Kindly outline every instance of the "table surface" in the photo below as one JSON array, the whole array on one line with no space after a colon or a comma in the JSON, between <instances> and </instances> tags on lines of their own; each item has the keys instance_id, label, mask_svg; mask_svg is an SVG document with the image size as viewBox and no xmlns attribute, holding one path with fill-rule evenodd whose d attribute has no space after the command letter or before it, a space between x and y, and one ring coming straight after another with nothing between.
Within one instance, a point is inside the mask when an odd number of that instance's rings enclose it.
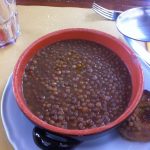
<instances>
[{"instance_id":1,"label":"table surface","mask_svg":"<svg viewBox=\"0 0 150 150\"><path fill-rule=\"evenodd\" d=\"M12 71L17 60L21 54L33 41L46 34L60 29L69 28L77 28L75 27L84 28L88 28L100 30L106 32L115 36L121 39L120 35L116 28L115 23L116 22L109 21L93 12L91 9L85 8L78 8L62 7L30 6L22 6L18 5L19 20L21 31L21 33L15 44L0 49L0 98L2 95L2 93L7 80ZM5 150L13 150L13 149L6 137L6 136L1 120L0 122L0 149ZM19 0L20 2L22 1L23 3L23 0Z\"/></svg>"}]
</instances>

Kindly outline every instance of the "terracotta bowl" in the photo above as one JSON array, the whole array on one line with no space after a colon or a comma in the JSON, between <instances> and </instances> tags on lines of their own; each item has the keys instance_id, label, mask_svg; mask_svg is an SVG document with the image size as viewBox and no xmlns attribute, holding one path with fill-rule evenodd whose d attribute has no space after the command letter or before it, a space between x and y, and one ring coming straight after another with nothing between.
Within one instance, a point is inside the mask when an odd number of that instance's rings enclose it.
<instances>
[{"instance_id":1,"label":"terracotta bowl","mask_svg":"<svg viewBox=\"0 0 150 150\"><path fill-rule=\"evenodd\" d=\"M75 136L92 135L94 134L103 132L112 128L119 124L127 118L133 111L139 102L140 99L143 91L143 75L141 67L139 64L138 60L135 56L133 52L122 42L114 37L108 34L99 31L88 29L76 28L72 29L68 29L62 30L47 34L34 42L27 48L26 49L20 57L14 69L13 76L13 88L17 103L19 106L22 112L33 122L38 126L39 126L49 131L57 133L62 135ZM127 67L129 71L131 77L132 83L132 95L129 103L127 108L123 114L114 121L104 126L99 127L90 129L80 130L75 130L65 129L51 125L41 120L37 117L31 112L26 104L23 94L22 89L22 79L23 75L26 65L31 58L36 54L38 50L50 44L57 42L58 41L65 40L68 39L82 39L96 42L97 43L101 44L110 49L119 56Z\"/></svg>"}]
</instances>

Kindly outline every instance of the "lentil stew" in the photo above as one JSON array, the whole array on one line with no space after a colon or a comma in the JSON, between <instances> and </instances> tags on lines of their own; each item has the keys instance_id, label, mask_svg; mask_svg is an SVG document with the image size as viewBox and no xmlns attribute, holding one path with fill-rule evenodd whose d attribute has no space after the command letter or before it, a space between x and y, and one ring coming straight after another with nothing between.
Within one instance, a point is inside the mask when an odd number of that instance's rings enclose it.
<instances>
[{"instance_id":1,"label":"lentil stew","mask_svg":"<svg viewBox=\"0 0 150 150\"><path fill-rule=\"evenodd\" d=\"M23 92L26 103L29 108L36 116L50 124L59 127L69 129L79 129L81 130L91 128L99 127L107 124L113 121L119 117L126 109L131 96L132 90L131 78L127 68L120 58L113 52L107 48L101 45L94 42L83 40L63 40L65 41L60 41L43 48L32 58L26 66L25 71L23 77Z\"/></svg>"}]
</instances>

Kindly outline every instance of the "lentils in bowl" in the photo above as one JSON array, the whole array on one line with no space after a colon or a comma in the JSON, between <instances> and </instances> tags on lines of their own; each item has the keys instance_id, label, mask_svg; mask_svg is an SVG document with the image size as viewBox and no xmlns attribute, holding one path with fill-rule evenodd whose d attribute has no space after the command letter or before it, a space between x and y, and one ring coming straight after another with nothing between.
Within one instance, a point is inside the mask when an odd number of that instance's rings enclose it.
<instances>
[{"instance_id":1,"label":"lentils in bowl","mask_svg":"<svg viewBox=\"0 0 150 150\"><path fill-rule=\"evenodd\" d=\"M127 68L121 60L117 55L107 48L101 45L94 42L83 40L66 40L64 41L60 41L43 48L32 58L25 68L25 72L23 76L23 91L26 102L31 111L38 117L43 120L52 125L68 129L85 129L99 127L107 124L113 121L117 118L123 113L127 106L131 96L132 87L131 78Z\"/></svg>"},{"instance_id":2,"label":"lentils in bowl","mask_svg":"<svg viewBox=\"0 0 150 150\"><path fill-rule=\"evenodd\" d=\"M55 32L47 35L38 40L29 47L26 50L19 59L14 71L13 87L17 102L26 116L36 124L48 130L62 134L73 135L87 135L101 132L109 129L115 126L128 117L139 102L139 97L141 96L143 87L143 79L142 72L137 60L128 47L127 47L121 42L113 37L102 32L88 29L67 29L61 31Z\"/></svg>"}]
</instances>

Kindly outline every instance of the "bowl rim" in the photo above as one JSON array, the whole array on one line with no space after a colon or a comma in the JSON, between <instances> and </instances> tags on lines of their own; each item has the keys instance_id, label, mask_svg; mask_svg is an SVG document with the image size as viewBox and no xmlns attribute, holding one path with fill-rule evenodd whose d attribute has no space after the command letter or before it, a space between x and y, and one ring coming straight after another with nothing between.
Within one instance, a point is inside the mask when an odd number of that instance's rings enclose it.
<instances>
[{"instance_id":1,"label":"bowl rim","mask_svg":"<svg viewBox=\"0 0 150 150\"><path fill-rule=\"evenodd\" d=\"M69 135L76 136L90 135L103 132L116 126L127 118L133 111L136 107L139 102L142 95L143 89L143 83L144 85L143 78L143 72L140 64L138 60L133 51L121 41L115 37L104 32L93 29L81 28L70 28L68 29L64 29L49 33L43 36L35 41L29 46L24 51L19 58L14 68L13 75L13 89L16 100L18 105L21 110L28 118L29 119L37 125L43 128L49 130L47 131L55 132L59 134ZM136 101L134 100L134 103L130 104L127 108L124 113L120 115L117 119L111 122L106 125L90 129L79 130L77 129L66 129L58 127L51 125L40 119L31 112L25 103L25 99L23 98L23 94L21 91L21 86L18 81L19 76L19 72L22 66L22 62L25 57L27 57L27 55L30 51L33 48L38 44L47 39L47 38L66 33L70 33L71 32L84 32L90 34L94 34L97 36L101 36L105 37L119 45L129 54L135 63L133 64L136 66L138 74L139 80L139 85L138 90L135 97ZM128 66L125 63L126 67Z\"/></svg>"}]
</instances>

